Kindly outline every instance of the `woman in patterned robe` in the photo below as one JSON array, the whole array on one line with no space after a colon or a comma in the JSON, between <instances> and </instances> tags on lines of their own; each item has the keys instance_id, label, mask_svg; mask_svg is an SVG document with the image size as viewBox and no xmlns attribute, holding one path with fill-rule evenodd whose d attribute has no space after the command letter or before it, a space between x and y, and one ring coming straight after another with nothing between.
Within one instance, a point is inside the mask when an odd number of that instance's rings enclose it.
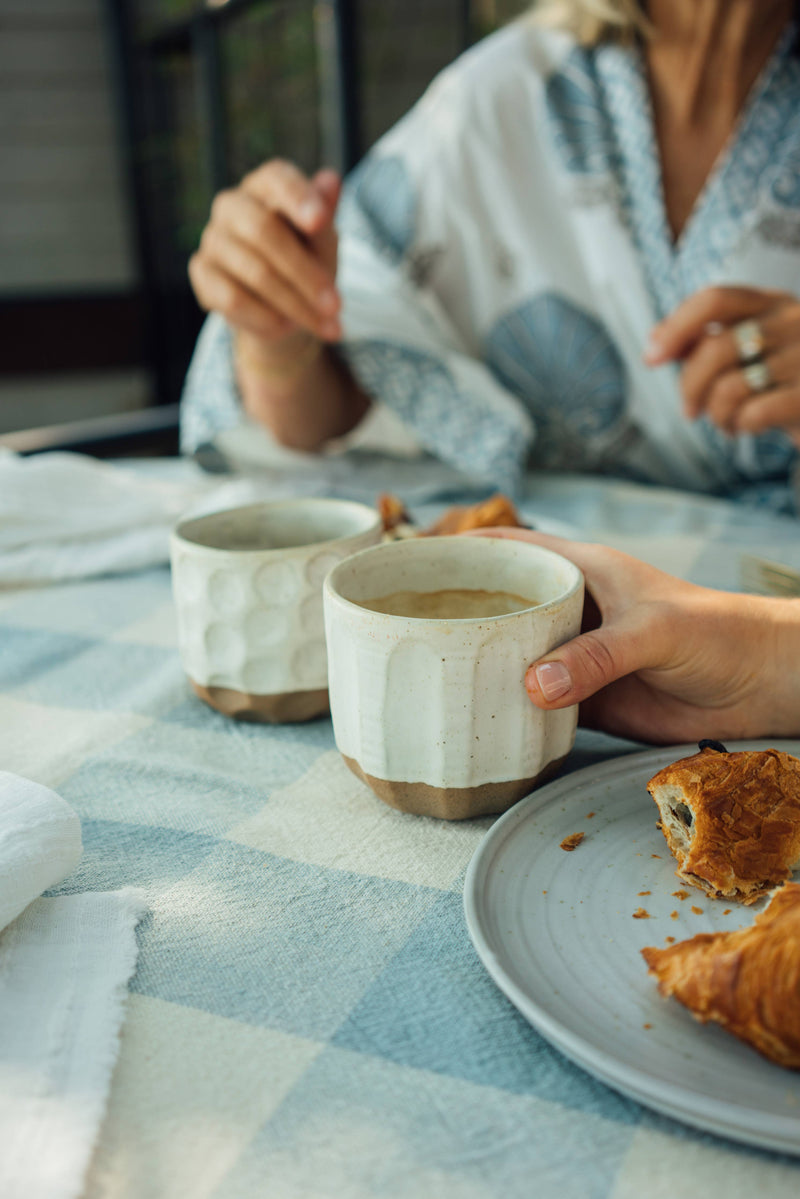
<instances>
[{"instance_id":1,"label":"woman in patterned robe","mask_svg":"<svg viewBox=\"0 0 800 1199\"><path fill-rule=\"evenodd\" d=\"M236 447L236 436L262 425L279 443L307 450L368 440L432 454L475 479L510 490L526 470L551 468L610 473L654 483L758 500L791 511L800 417L800 58L793 3L776 0L554 0L479 44L443 72L416 106L378 143L350 178L340 204L338 178L327 170L308 180L287 162L268 163L218 199L189 273L199 300L211 313L197 345L183 400L182 443L186 452Z\"/></svg>"}]
</instances>

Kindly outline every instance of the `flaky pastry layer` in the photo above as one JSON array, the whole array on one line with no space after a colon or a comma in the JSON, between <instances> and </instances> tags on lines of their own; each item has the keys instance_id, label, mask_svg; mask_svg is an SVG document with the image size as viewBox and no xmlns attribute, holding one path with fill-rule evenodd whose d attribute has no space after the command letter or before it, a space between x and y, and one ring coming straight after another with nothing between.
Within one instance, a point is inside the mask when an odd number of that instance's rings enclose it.
<instances>
[{"instance_id":1,"label":"flaky pastry layer","mask_svg":"<svg viewBox=\"0 0 800 1199\"><path fill-rule=\"evenodd\" d=\"M660 770L647 785L660 811L660 827L678 864L677 876L715 898L735 899L748 905L790 877L793 867L800 862L800 760L780 750L725 752L706 749Z\"/></svg>"},{"instance_id":2,"label":"flaky pastry layer","mask_svg":"<svg viewBox=\"0 0 800 1199\"><path fill-rule=\"evenodd\" d=\"M651 974L655 975L662 995L676 998L701 1022L713 1021L781 1066L800 1070L800 885L791 882L776 892L769 905L750 928L727 933L701 934L663 949L648 947L641 951Z\"/></svg>"}]
</instances>

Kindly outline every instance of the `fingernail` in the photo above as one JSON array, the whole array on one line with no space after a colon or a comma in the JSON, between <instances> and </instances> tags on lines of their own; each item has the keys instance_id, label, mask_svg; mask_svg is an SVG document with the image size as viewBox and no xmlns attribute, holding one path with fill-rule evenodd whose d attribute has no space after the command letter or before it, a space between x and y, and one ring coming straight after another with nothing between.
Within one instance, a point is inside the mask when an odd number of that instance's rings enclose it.
<instances>
[{"instance_id":1,"label":"fingernail","mask_svg":"<svg viewBox=\"0 0 800 1199\"><path fill-rule=\"evenodd\" d=\"M573 685L570 673L564 663L559 661L554 661L541 664L535 667L535 675L540 690L544 698L548 701L559 699L570 691Z\"/></svg>"},{"instance_id":2,"label":"fingernail","mask_svg":"<svg viewBox=\"0 0 800 1199\"><path fill-rule=\"evenodd\" d=\"M336 310L338 303L338 297L336 291L331 288L326 288L319 292L317 299L318 307L325 311L332 312Z\"/></svg>"},{"instance_id":3,"label":"fingernail","mask_svg":"<svg viewBox=\"0 0 800 1199\"><path fill-rule=\"evenodd\" d=\"M301 203L298 212L301 222L310 224L320 219L326 211L320 201L312 198L309 198Z\"/></svg>"},{"instance_id":4,"label":"fingernail","mask_svg":"<svg viewBox=\"0 0 800 1199\"><path fill-rule=\"evenodd\" d=\"M648 340L643 355L644 362L654 366L664 360L664 346L656 335L651 334Z\"/></svg>"}]
</instances>

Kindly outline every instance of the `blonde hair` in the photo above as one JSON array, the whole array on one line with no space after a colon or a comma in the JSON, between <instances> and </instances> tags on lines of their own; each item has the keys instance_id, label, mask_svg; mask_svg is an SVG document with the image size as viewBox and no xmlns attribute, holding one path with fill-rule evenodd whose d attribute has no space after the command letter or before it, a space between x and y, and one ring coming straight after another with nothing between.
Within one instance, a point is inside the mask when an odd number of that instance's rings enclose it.
<instances>
[{"instance_id":1,"label":"blonde hair","mask_svg":"<svg viewBox=\"0 0 800 1199\"><path fill-rule=\"evenodd\" d=\"M630 44L639 36L649 34L652 29L645 12L642 0L538 0L534 7L534 18L540 23L572 33L581 45L590 46L603 42Z\"/></svg>"}]
</instances>

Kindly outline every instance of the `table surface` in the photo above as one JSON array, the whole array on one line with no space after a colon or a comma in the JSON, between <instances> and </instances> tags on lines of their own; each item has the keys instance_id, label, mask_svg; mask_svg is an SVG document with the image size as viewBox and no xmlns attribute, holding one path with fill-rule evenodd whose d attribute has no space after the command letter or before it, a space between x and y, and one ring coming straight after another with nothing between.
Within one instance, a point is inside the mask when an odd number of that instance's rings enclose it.
<instances>
[{"instance_id":1,"label":"table surface","mask_svg":"<svg viewBox=\"0 0 800 1199\"><path fill-rule=\"evenodd\" d=\"M486 975L469 941L461 908L465 868L491 821L446 824L403 815L383 805L342 765L328 720L278 727L236 724L210 710L190 693L178 659L168 568L0 594L0 763L58 790L81 815L85 849L80 867L58 892L144 887L149 906L107 1113L84 1199L269 1199L371 1197L673 1199L688 1177L694 1190L725 1193L727 1199L796 1195L800 1182L800 1162L735 1145L661 1117L613 1091L573 1065L529 1027ZM633 485L554 476L531 482L522 506L526 517L616 545L696 582L735 588L742 549L800 566L798 523L765 512ZM638 747L598 735L580 732L567 771Z\"/></svg>"}]
</instances>

